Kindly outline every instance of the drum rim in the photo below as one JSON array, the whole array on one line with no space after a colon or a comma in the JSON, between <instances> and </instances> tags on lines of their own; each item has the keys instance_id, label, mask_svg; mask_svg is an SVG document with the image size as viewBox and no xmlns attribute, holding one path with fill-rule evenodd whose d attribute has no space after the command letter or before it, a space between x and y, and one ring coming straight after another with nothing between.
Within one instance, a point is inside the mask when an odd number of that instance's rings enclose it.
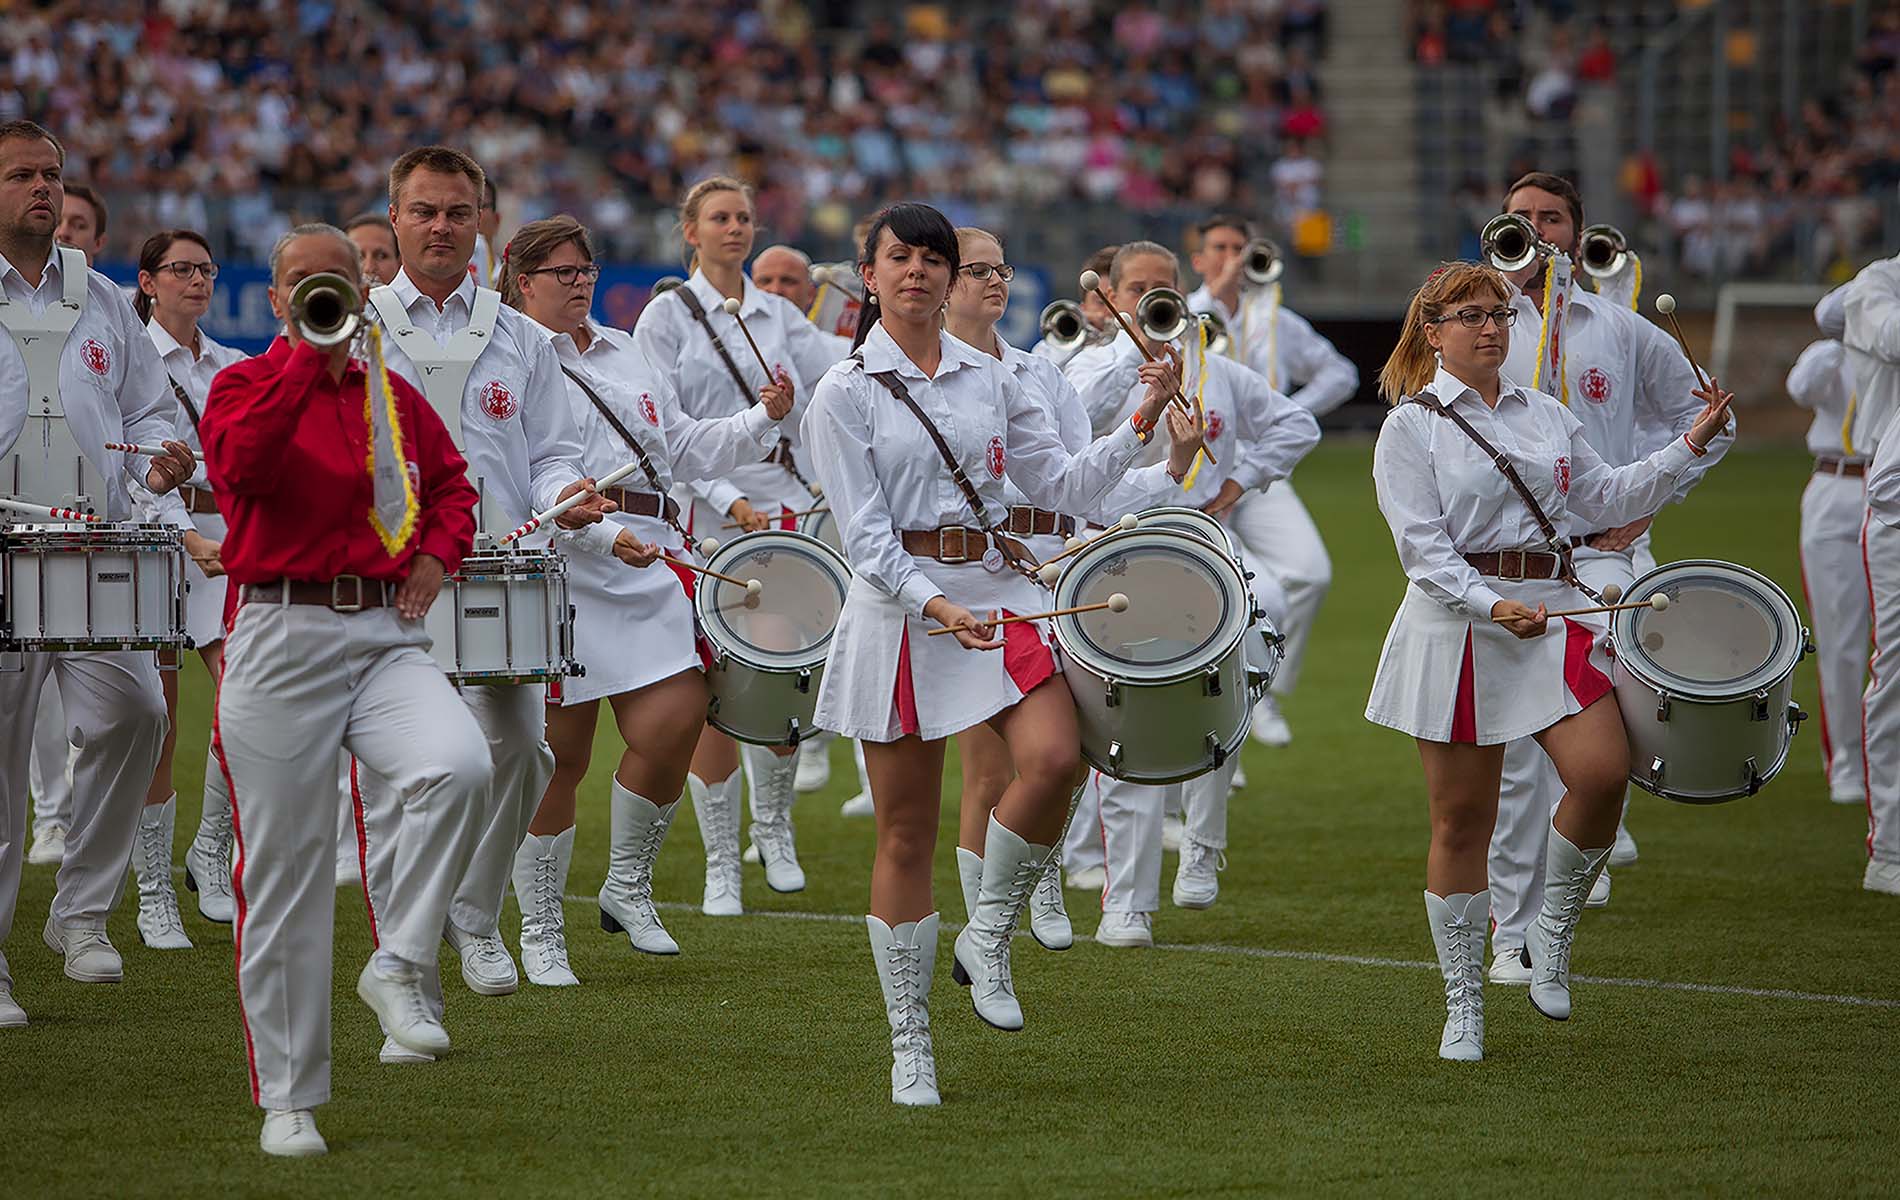
<instances>
[{"instance_id":1,"label":"drum rim","mask_svg":"<svg viewBox=\"0 0 1900 1200\"><path fill-rule=\"evenodd\" d=\"M1240 648L1247 631L1253 628L1251 594L1238 563L1202 538L1179 529L1162 526L1140 527L1110 533L1091 541L1086 549L1077 552L1058 580L1054 592L1057 608L1073 605L1073 581L1081 577L1083 566L1119 543L1143 536L1178 539L1194 551L1208 556L1211 563L1231 573L1241 602L1235 607L1237 627L1230 636L1217 637L1209 643L1221 647L1196 666L1165 668L1166 673L1128 675L1129 662L1109 658L1096 650L1079 630L1077 616L1069 615L1050 619L1055 638L1064 655L1095 676L1146 686L1161 686L1199 675Z\"/></svg>"},{"instance_id":2,"label":"drum rim","mask_svg":"<svg viewBox=\"0 0 1900 1200\"><path fill-rule=\"evenodd\" d=\"M99 542L126 546L145 545L167 550L181 547L184 531L169 525L145 522L41 523L0 524L0 544L10 548L17 543L30 546L43 540L95 540Z\"/></svg>"},{"instance_id":3,"label":"drum rim","mask_svg":"<svg viewBox=\"0 0 1900 1200\"><path fill-rule=\"evenodd\" d=\"M719 627L707 616L705 598L712 591L695 585L692 602L696 620L700 630L719 656L760 672L771 674L795 674L821 666L827 659L837 625L821 640L803 652L807 657L796 661L781 657L775 661L762 661L749 652L752 647L743 643L737 648L727 645L715 632ZM841 610L849 595L852 576L848 562L834 549L817 538L798 530L769 529L749 532L720 545L706 560L708 570L725 571L738 547L747 551L761 539L774 540L789 539L793 546L814 551L817 557L827 560L837 568Z\"/></svg>"},{"instance_id":4,"label":"drum rim","mask_svg":"<svg viewBox=\"0 0 1900 1200\"><path fill-rule=\"evenodd\" d=\"M1793 672L1806 653L1807 629L1801 613L1785 590L1769 577L1744 565L1716 559L1686 559L1658 565L1631 582L1620 602L1640 603L1656 593L1655 581L1676 573L1687 574L1696 569L1730 573L1731 578L1760 585L1771 604L1778 601L1792 621L1792 636L1768 661L1742 678L1742 682L1720 689L1687 681L1657 665L1634 636L1634 625L1642 610L1624 610L1612 614L1610 637L1618 662L1632 678L1661 694L1692 701L1721 703L1772 689Z\"/></svg>"},{"instance_id":5,"label":"drum rim","mask_svg":"<svg viewBox=\"0 0 1900 1200\"><path fill-rule=\"evenodd\" d=\"M1219 532L1223 539L1215 548L1224 551L1231 558L1238 559L1238 552L1231 530L1216 517L1198 508L1186 505L1157 505L1137 513L1138 520L1137 529L1185 531L1183 525L1166 523L1169 518L1188 517L1186 524L1199 528L1211 527ZM1151 525L1151 519L1160 522Z\"/></svg>"}]
</instances>

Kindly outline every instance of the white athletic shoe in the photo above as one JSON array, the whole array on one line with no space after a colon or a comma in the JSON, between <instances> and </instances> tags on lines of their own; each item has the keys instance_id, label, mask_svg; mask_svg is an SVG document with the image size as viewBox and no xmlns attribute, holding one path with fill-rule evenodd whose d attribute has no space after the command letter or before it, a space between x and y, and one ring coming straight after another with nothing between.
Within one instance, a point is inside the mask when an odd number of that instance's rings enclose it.
<instances>
[{"instance_id":1,"label":"white athletic shoe","mask_svg":"<svg viewBox=\"0 0 1900 1200\"><path fill-rule=\"evenodd\" d=\"M69 978L80 983L119 983L123 977L122 959L109 940L104 930L81 927L62 927L50 914L43 929L43 940L49 948L64 956L64 973Z\"/></svg>"},{"instance_id":2,"label":"white athletic shoe","mask_svg":"<svg viewBox=\"0 0 1900 1200\"><path fill-rule=\"evenodd\" d=\"M336 888L353 888L360 887L362 883L361 865L358 859L354 857L337 858L335 865L334 880Z\"/></svg>"},{"instance_id":3,"label":"white athletic shoe","mask_svg":"<svg viewBox=\"0 0 1900 1200\"><path fill-rule=\"evenodd\" d=\"M1610 879L1610 872L1606 867L1598 876L1585 902L1584 907L1593 909L1607 907L1610 899L1611 884Z\"/></svg>"},{"instance_id":4,"label":"white athletic shoe","mask_svg":"<svg viewBox=\"0 0 1900 1200\"><path fill-rule=\"evenodd\" d=\"M1243 765L1237 764L1233 774L1230 779L1229 787L1230 793L1241 791L1247 787L1247 779Z\"/></svg>"},{"instance_id":5,"label":"white athletic shoe","mask_svg":"<svg viewBox=\"0 0 1900 1200\"><path fill-rule=\"evenodd\" d=\"M1830 801L1835 804L1844 805L1864 805L1866 801L1866 796L1863 790L1855 789L1830 791Z\"/></svg>"},{"instance_id":6,"label":"white athletic shoe","mask_svg":"<svg viewBox=\"0 0 1900 1200\"><path fill-rule=\"evenodd\" d=\"M28 1024L27 1014L13 998L8 985L0 983L0 1029L24 1027Z\"/></svg>"},{"instance_id":7,"label":"white athletic shoe","mask_svg":"<svg viewBox=\"0 0 1900 1200\"><path fill-rule=\"evenodd\" d=\"M436 1061L436 1055L412 1050L386 1035L379 1053L379 1062L388 1065L431 1063Z\"/></svg>"},{"instance_id":8,"label":"white athletic shoe","mask_svg":"<svg viewBox=\"0 0 1900 1200\"><path fill-rule=\"evenodd\" d=\"M1220 849L1198 841L1190 836L1184 836L1176 875L1172 891L1172 900L1176 907L1192 909L1207 909L1215 903L1219 893L1217 873L1225 867L1224 853Z\"/></svg>"},{"instance_id":9,"label":"white athletic shoe","mask_svg":"<svg viewBox=\"0 0 1900 1200\"><path fill-rule=\"evenodd\" d=\"M1152 914L1144 912L1104 912L1094 939L1104 946L1129 948L1153 946L1152 923Z\"/></svg>"},{"instance_id":10,"label":"white athletic shoe","mask_svg":"<svg viewBox=\"0 0 1900 1200\"><path fill-rule=\"evenodd\" d=\"M1100 894L1106 886L1106 874L1104 866L1092 866L1064 872L1064 886L1069 889Z\"/></svg>"},{"instance_id":11,"label":"white athletic shoe","mask_svg":"<svg viewBox=\"0 0 1900 1200\"><path fill-rule=\"evenodd\" d=\"M232 881L232 858L233 834L227 809L222 822L208 829L203 820L185 855L186 886L197 895L197 907L202 917L215 923L230 924L235 920L236 907Z\"/></svg>"},{"instance_id":12,"label":"white athletic shoe","mask_svg":"<svg viewBox=\"0 0 1900 1200\"><path fill-rule=\"evenodd\" d=\"M171 857L176 799L175 794L161 805L146 805L141 808L132 859L138 897L136 924L143 944L148 948L160 950L192 949L192 944L184 929L171 876Z\"/></svg>"},{"instance_id":13,"label":"white athletic shoe","mask_svg":"<svg viewBox=\"0 0 1900 1200\"><path fill-rule=\"evenodd\" d=\"M1507 947L1496 951L1488 976L1490 983L1504 985L1527 986L1532 978L1527 953L1520 947Z\"/></svg>"},{"instance_id":14,"label":"white athletic shoe","mask_svg":"<svg viewBox=\"0 0 1900 1200\"><path fill-rule=\"evenodd\" d=\"M828 785L831 775L828 738L812 737L801 741L797 756L797 766L794 782L795 791L802 794L818 791Z\"/></svg>"},{"instance_id":15,"label":"white athletic shoe","mask_svg":"<svg viewBox=\"0 0 1900 1200\"><path fill-rule=\"evenodd\" d=\"M1163 820L1162 837L1164 851L1178 853L1181 849L1184 833L1184 823L1181 817L1173 815L1166 815Z\"/></svg>"},{"instance_id":16,"label":"white athletic shoe","mask_svg":"<svg viewBox=\"0 0 1900 1200\"><path fill-rule=\"evenodd\" d=\"M357 994L376 1015L389 1038L415 1053L433 1055L445 1053L450 1048L450 1040L440 1021L433 1016L423 992L420 967L409 964L387 975L377 970L374 955L363 967L357 982Z\"/></svg>"},{"instance_id":17,"label":"white athletic shoe","mask_svg":"<svg viewBox=\"0 0 1900 1200\"><path fill-rule=\"evenodd\" d=\"M260 1148L267 1154L283 1157L303 1157L327 1154L327 1145L318 1131L312 1110L273 1110L266 1113L260 1136Z\"/></svg>"},{"instance_id":18,"label":"white athletic shoe","mask_svg":"<svg viewBox=\"0 0 1900 1200\"><path fill-rule=\"evenodd\" d=\"M871 817L875 815L873 800L869 792L861 792L842 803L840 811L841 815L847 817Z\"/></svg>"},{"instance_id":19,"label":"white athletic shoe","mask_svg":"<svg viewBox=\"0 0 1900 1200\"><path fill-rule=\"evenodd\" d=\"M1863 890L1896 895L1900 895L1900 863L1893 863L1870 859L1863 877Z\"/></svg>"},{"instance_id":20,"label":"white athletic shoe","mask_svg":"<svg viewBox=\"0 0 1900 1200\"><path fill-rule=\"evenodd\" d=\"M1632 836L1623 825L1619 824L1609 859L1609 866L1621 867L1636 864L1639 856L1637 844Z\"/></svg>"},{"instance_id":21,"label":"white athletic shoe","mask_svg":"<svg viewBox=\"0 0 1900 1200\"><path fill-rule=\"evenodd\" d=\"M25 862L30 865L58 865L63 862L68 831L66 826L56 821L42 821L33 826L33 841L25 856Z\"/></svg>"},{"instance_id":22,"label":"white athletic shoe","mask_svg":"<svg viewBox=\"0 0 1900 1200\"><path fill-rule=\"evenodd\" d=\"M469 988L478 994L490 996L508 995L518 990L519 978L515 963L498 933L472 934L461 930L451 922L446 927L445 940L460 956L462 977Z\"/></svg>"},{"instance_id":23,"label":"white athletic shoe","mask_svg":"<svg viewBox=\"0 0 1900 1200\"><path fill-rule=\"evenodd\" d=\"M1289 745L1292 739L1290 728L1277 706L1277 702L1270 693L1257 700L1253 710L1251 737L1265 746L1277 748Z\"/></svg>"}]
</instances>

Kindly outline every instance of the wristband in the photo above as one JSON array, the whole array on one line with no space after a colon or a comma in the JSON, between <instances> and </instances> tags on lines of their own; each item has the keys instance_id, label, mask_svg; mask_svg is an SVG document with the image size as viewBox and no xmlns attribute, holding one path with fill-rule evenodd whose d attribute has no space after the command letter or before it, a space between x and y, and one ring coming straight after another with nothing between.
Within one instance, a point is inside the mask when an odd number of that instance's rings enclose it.
<instances>
[{"instance_id":1,"label":"wristband","mask_svg":"<svg viewBox=\"0 0 1900 1200\"><path fill-rule=\"evenodd\" d=\"M1130 417L1130 425L1138 439L1144 445L1151 441L1154 422L1150 421L1144 422L1138 410Z\"/></svg>"},{"instance_id":2,"label":"wristband","mask_svg":"<svg viewBox=\"0 0 1900 1200\"><path fill-rule=\"evenodd\" d=\"M1690 440L1688 434L1684 433L1683 438L1684 442L1695 456L1699 458L1706 456L1707 452L1706 448L1699 448Z\"/></svg>"}]
</instances>

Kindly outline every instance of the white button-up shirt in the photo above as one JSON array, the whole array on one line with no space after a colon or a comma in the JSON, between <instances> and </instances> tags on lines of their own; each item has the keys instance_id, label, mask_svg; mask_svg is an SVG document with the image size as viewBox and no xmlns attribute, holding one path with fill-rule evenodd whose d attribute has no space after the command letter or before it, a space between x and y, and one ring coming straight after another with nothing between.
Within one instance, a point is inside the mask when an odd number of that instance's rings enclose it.
<instances>
[{"instance_id":1,"label":"white button-up shirt","mask_svg":"<svg viewBox=\"0 0 1900 1200\"><path fill-rule=\"evenodd\" d=\"M1337 408L1358 393L1359 369L1303 317L1283 304L1274 305L1270 288L1242 290L1237 316L1204 285L1188 296L1188 307L1196 313L1214 313L1225 322L1235 358L1267 379L1272 387L1286 390L1290 399L1318 417Z\"/></svg>"},{"instance_id":2,"label":"white button-up shirt","mask_svg":"<svg viewBox=\"0 0 1900 1200\"><path fill-rule=\"evenodd\" d=\"M1078 454L1070 454L1042 402L1027 393L1004 364L945 333L940 334L941 362L935 377L926 377L878 324L861 346L862 362L849 358L829 370L815 390L802 429L855 575L899 600L914 615L942 591L902 548L897 531L977 524L977 518L921 421L871 374L894 371L944 438L981 499L991 524L1002 522L1009 502L1003 482L1010 479L1030 503L1057 512L1091 512L1125 472L1143 443L1126 424ZM1159 490L1167 479L1165 463L1134 471L1138 486Z\"/></svg>"},{"instance_id":3,"label":"white button-up shirt","mask_svg":"<svg viewBox=\"0 0 1900 1200\"><path fill-rule=\"evenodd\" d=\"M1865 457L1849 451L1849 428L1855 391L1855 382L1845 349L1838 340L1822 339L1811 343L1797 359L1786 379L1787 392L1797 404L1816 413L1805 438L1809 452L1845 458Z\"/></svg>"},{"instance_id":4,"label":"white button-up shirt","mask_svg":"<svg viewBox=\"0 0 1900 1200\"><path fill-rule=\"evenodd\" d=\"M504 305L498 314L494 333L473 365L464 388L461 409L462 433L470 477L483 491L489 533L504 533L556 502L562 489L581 478L581 449L558 360L544 330L521 313ZM391 286L414 325L441 343L470 324L476 289L473 279L465 279L440 309L410 279L405 271L399 271ZM388 367L425 392L421 372L390 336L382 341Z\"/></svg>"},{"instance_id":5,"label":"white button-up shirt","mask_svg":"<svg viewBox=\"0 0 1900 1200\"><path fill-rule=\"evenodd\" d=\"M1858 400L1851 434L1857 452L1876 453L1895 412L1900 410L1900 257L1875 262L1864 268L1848 286L1844 298L1844 330L1841 338L1855 377Z\"/></svg>"},{"instance_id":6,"label":"white button-up shirt","mask_svg":"<svg viewBox=\"0 0 1900 1200\"><path fill-rule=\"evenodd\" d=\"M107 491L99 506L107 521L130 521L139 506L125 484L128 472L142 479L150 465L147 459L104 450L105 441L153 444L176 437L177 405L154 347L118 286L98 271L88 270L85 308L66 340L59 366L60 402L73 437L84 457L98 470ZM30 391L27 366L11 336L0 331L0 456L11 453L26 424ZM64 296L60 256L51 252L39 286L31 286L10 261L0 256L0 284L10 301L26 305L39 314ZM174 491L154 498L151 517L185 530L194 526Z\"/></svg>"},{"instance_id":7,"label":"white button-up shirt","mask_svg":"<svg viewBox=\"0 0 1900 1200\"><path fill-rule=\"evenodd\" d=\"M247 357L241 351L222 345L200 330L198 334L199 350L195 355L189 346L181 345L157 320L147 322L146 331L157 353L168 380L176 383L202 418L212 381L220 370ZM190 482L194 486L206 489L210 487L197 424L181 402L178 407L175 437L190 445L200 458Z\"/></svg>"},{"instance_id":8,"label":"white button-up shirt","mask_svg":"<svg viewBox=\"0 0 1900 1200\"><path fill-rule=\"evenodd\" d=\"M1494 462L1453 421L1421 403L1401 403L1387 416L1375 447L1373 474L1379 506L1391 529L1400 561L1411 583L1454 611L1487 618L1501 597L1462 555L1548 546L1548 542L1527 505ZM1474 390L1441 368L1423 394L1453 407L1516 468L1561 537L1626 524L1650 514L1670 499L1696 455L1682 436L1635 464L1612 468L1596 451L1576 413L1547 394L1502 379L1498 407L1490 409Z\"/></svg>"}]
</instances>

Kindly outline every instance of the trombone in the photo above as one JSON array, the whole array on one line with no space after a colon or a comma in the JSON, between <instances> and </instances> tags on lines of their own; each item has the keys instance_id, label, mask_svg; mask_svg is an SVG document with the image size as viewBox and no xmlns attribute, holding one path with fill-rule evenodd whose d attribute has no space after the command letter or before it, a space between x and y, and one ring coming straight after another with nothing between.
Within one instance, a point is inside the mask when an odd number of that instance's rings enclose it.
<instances>
[{"instance_id":1,"label":"trombone","mask_svg":"<svg viewBox=\"0 0 1900 1200\"><path fill-rule=\"evenodd\" d=\"M1613 278L1623 272L1629 264L1631 251L1624 234L1614 226L1607 224L1593 224L1582 231L1580 239L1580 265L1584 272L1598 280Z\"/></svg>"},{"instance_id":2,"label":"trombone","mask_svg":"<svg viewBox=\"0 0 1900 1200\"><path fill-rule=\"evenodd\" d=\"M1269 286L1280 278L1284 269L1284 259L1277 245L1269 239L1257 238L1248 243L1243 251L1244 260L1242 269L1243 279L1248 286L1254 288Z\"/></svg>"},{"instance_id":3,"label":"trombone","mask_svg":"<svg viewBox=\"0 0 1900 1200\"><path fill-rule=\"evenodd\" d=\"M342 275L331 272L323 272L304 277L293 290L289 302L289 322L296 328L301 339L318 348L328 348L351 341L363 326L362 295L354 284Z\"/></svg>"},{"instance_id":4,"label":"trombone","mask_svg":"<svg viewBox=\"0 0 1900 1200\"><path fill-rule=\"evenodd\" d=\"M1487 223L1481 234L1481 257L1500 272L1511 273L1529 266L1540 257L1546 257L1560 253L1559 249L1541 238L1529 220L1516 214L1497 215Z\"/></svg>"}]
</instances>

